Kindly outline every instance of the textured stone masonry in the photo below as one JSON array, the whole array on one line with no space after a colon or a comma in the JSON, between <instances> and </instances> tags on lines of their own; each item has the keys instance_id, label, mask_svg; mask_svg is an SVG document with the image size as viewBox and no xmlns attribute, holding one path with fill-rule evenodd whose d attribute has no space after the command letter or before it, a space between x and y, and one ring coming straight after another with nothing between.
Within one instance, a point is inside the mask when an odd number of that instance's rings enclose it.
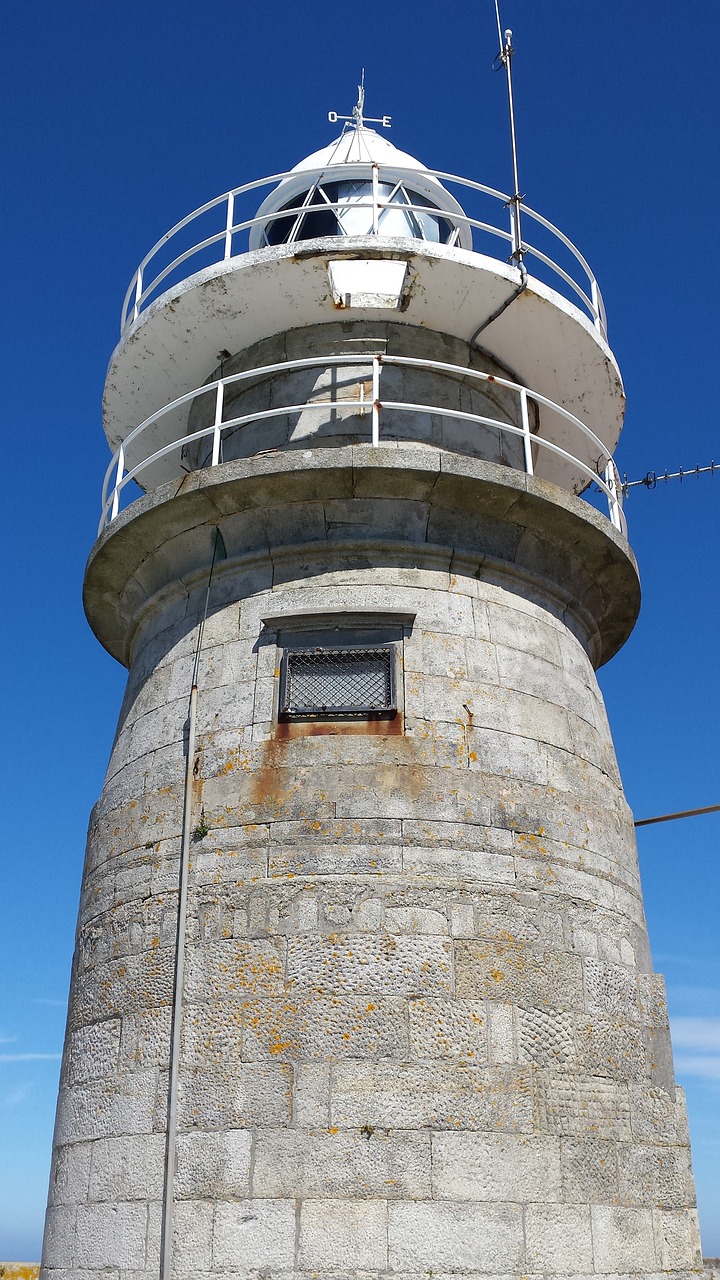
<instances>
[{"instance_id":1,"label":"textured stone masonry","mask_svg":"<svg viewBox=\"0 0 720 1280\"><path fill-rule=\"evenodd\" d=\"M397 445L386 468L342 442L308 460L227 461L214 484L191 476L179 494L153 494L101 538L88 571L88 609L105 641L129 663L129 679L105 785L89 826L43 1260L44 1280L135 1280L158 1275L189 682L217 520L229 554L215 572L200 667L178 1105L172 1274L179 1280L418 1280L422 1277L688 1277L702 1268L683 1097L675 1086L662 978L652 972L633 834L594 668L620 643L635 617L634 570L621 540L576 500L496 463ZM278 675L284 642L307 634L393 630L399 711L392 721L297 723L277 721Z\"/></svg>"}]
</instances>

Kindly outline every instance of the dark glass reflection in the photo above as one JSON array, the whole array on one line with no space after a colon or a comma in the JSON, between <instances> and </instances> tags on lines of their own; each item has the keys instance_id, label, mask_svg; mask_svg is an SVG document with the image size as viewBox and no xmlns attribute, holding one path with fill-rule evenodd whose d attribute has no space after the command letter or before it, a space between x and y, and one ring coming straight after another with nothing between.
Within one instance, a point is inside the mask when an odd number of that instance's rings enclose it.
<instances>
[{"instance_id":1,"label":"dark glass reflection","mask_svg":"<svg viewBox=\"0 0 720 1280\"><path fill-rule=\"evenodd\" d=\"M275 245L327 236L369 235L373 233L372 198L372 184L365 180L320 183L304 193L299 193L278 211L293 210L292 215L274 217L264 228L265 244ZM436 206L424 196L400 184L380 183L379 188L380 200L392 206L380 211L377 231L384 236L410 237L438 243L456 243L459 228L448 219L425 210L435 210ZM422 211L410 209L409 205L422 207Z\"/></svg>"}]
</instances>

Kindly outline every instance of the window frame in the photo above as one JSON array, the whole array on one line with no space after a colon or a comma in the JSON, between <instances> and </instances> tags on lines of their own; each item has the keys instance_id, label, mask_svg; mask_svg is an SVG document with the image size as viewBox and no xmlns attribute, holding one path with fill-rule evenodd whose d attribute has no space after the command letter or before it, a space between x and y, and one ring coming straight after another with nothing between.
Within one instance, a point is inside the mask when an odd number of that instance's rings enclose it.
<instances>
[{"instance_id":1,"label":"window frame","mask_svg":"<svg viewBox=\"0 0 720 1280\"><path fill-rule=\"evenodd\" d=\"M354 643L316 644L311 647L301 647L294 645L283 647L280 665L278 716L281 721L300 720L365 720L371 718L392 718L398 714L397 642L389 641L384 643ZM348 654L362 656L375 653L386 656L389 700L383 705L341 705L320 704L292 706L289 697L291 682L291 667L294 659Z\"/></svg>"}]
</instances>

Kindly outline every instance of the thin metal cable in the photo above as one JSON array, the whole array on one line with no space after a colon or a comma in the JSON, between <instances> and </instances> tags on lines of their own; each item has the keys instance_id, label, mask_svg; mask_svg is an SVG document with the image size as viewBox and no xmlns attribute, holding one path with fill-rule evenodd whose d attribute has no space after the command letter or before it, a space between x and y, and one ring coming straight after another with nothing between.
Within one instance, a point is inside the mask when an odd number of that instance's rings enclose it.
<instances>
[{"instance_id":1,"label":"thin metal cable","mask_svg":"<svg viewBox=\"0 0 720 1280\"><path fill-rule=\"evenodd\" d=\"M679 812L661 815L645 819L635 821L634 826L639 827L674 820L711 813L720 812L720 804Z\"/></svg>"},{"instance_id":2,"label":"thin metal cable","mask_svg":"<svg viewBox=\"0 0 720 1280\"><path fill-rule=\"evenodd\" d=\"M226 555L222 534L216 525L212 559L208 579L203 616L199 627L194 659L189 703L187 748L183 803L183 814L179 874L178 907L171 1035L168 1069L168 1102L162 1218L160 1273L161 1280L170 1280L172 1264L174 1193L174 1182L176 1163L177 1114L186 934L190 842L192 815L192 789L194 769L198 671L213 575L219 548Z\"/></svg>"},{"instance_id":3,"label":"thin metal cable","mask_svg":"<svg viewBox=\"0 0 720 1280\"><path fill-rule=\"evenodd\" d=\"M223 558L227 557L223 539L219 527L215 525L215 534L213 552L207 585L204 610L198 634L192 676L192 686L197 686L199 663L208 611L211 585L219 547L222 545Z\"/></svg>"}]
</instances>

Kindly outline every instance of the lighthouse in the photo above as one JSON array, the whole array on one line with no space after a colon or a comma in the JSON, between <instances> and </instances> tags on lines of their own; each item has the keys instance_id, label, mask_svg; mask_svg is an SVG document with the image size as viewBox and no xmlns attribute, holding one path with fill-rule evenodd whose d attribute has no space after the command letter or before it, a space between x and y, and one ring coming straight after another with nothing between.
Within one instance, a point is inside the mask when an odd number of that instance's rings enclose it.
<instances>
[{"instance_id":1,"label":"lighthouse","mask_svg":"<svg viewBox=\"0 0 720 1280\"><path fill-rule=\"evenodd\" d=\"M633 830L595 672L629 637L640 603L614 459L625 401L598 285L582 254L544 217L479 182L432 170L388 142L385 119L367 121L362 94L336 140L286 172L238 187L182 220L146 255L129 288L104 393L104 426L112 453L85 582L86 615L100 643L128 669L128 684L103 790L89 824L42 1261L44 1277L335 1277L689 1275L702 1268L683 1095L675 1085L663 979L652 971Z\"/></svg>"}]
</instances>

